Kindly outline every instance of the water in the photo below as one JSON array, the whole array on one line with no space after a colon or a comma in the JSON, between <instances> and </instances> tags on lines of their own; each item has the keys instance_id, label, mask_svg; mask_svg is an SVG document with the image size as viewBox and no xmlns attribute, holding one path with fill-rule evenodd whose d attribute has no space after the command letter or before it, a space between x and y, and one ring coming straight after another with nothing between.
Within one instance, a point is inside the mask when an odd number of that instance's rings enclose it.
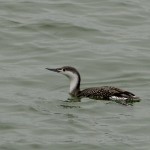
<instances>
[{"instance_id":1,"label":"water","mask_svg":"<svg viewBox=\"0 0 150 150\"><path fill-rule=\"evenodd\" d=\"M1 93L0 100L0 150L32 150L36 149L45 150L49 149L56 150L75 150L80 149L85 150L98 149L107 150L150 150L150 120L149 116L150 112L150 92L149 94L150 80L150 41L150 0L127 0L123 1L115 0L81 0L42 0L44 1L36 0L0 0L0 61L1 65L0 82L0 89ZM80 102L65 102L68 98L68 79L62 76L45 70L46 67L59 67L66 65L70 65L75 67L80 71L82 79L82 88L94 86L111 85L126 89L141 97L142 101L131 106L124 106L112 102L98 101L88 99L84 99Z\"/></svg>"}]
</instances>

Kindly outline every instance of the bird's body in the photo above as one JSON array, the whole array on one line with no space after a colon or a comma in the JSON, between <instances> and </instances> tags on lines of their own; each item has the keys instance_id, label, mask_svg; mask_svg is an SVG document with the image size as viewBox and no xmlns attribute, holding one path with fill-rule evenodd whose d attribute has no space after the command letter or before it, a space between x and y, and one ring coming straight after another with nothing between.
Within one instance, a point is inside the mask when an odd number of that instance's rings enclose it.
<instances>
[{"instance_id":1,"label":"bird's body","mask_svg":"<svg viewBox=\"0 0 150 150\"><path fill-rule=\"evenodd\" d=\"M48 68L45 69L49 69L48 70L60 73L66 76L70 79L70 90L69 94L74 97L80 98L87 97L92 99L101 100L112 100L123 101L138 102L140 101L139 97L137 97L132 93L128 91L118 88L111 86L107 86L95 87L87 88L83 90L80 90L80 86L81 78L79 72L74 68L69 66L65 66L61 68L52 69Z\"/></svg>"},{"instance_id":2,"label":"bird's body","mask_svg":"<svg viewBox=\"0 0 150 150\"><path fill-rule=\"evenodd\" d=\"M81 96L82 97L88 97L92 99L110 100L116 100L114 99L118 100L121 99L119 100L133 99L133 98L135 99L136 98L134 94L130 92L122 90L118 88L111 86L104 86L100 87L94 87L85 89L80 92L79 97Z\"/></svg>"}]
</instances>

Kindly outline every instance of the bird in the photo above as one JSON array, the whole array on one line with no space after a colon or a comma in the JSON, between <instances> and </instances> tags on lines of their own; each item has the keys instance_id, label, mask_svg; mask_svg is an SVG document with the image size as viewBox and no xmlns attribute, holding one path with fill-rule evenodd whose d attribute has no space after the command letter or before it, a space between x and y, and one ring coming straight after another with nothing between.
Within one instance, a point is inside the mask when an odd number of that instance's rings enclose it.
<instances>
[{"instance_id":1,"label":"bird","mask_svg":"<svg viewBox=\"0 0 150 150\"><path fill-rule=\"evenodd\" d=\"M62 66L64 67L54 68L44 68L50 71L56 72L64 75L70 80L70 84L69 93L72 97L80 98L88 98L98 100L111 100L119 102L139 102L140 100L141 99L131 92L118 88L113 86L109 86L93 87L88 88L81 90L80 89L81 77L79 72L76 68L69 66Z\"/></svg>"}]
</instances>

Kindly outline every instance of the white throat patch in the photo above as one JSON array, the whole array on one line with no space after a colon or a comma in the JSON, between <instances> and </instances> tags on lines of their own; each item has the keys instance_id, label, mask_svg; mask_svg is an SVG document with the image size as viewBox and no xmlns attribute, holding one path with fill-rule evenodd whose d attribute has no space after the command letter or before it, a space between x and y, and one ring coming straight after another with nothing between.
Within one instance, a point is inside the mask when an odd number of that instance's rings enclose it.
<instances>
[{"instance_id":1,"label":"white throat patch","mask_svg":"<svg viewBox=\"0 0 150 150\"><path fill-rule=\"evenodd\" d=\"M70 88L69 92L72 93L75 88L76 88L79 81L79 79L77 75L77 74L74 73L70 71L66 71L61 73L65 75L70 79Z\"/></svg>"}]
</instances>

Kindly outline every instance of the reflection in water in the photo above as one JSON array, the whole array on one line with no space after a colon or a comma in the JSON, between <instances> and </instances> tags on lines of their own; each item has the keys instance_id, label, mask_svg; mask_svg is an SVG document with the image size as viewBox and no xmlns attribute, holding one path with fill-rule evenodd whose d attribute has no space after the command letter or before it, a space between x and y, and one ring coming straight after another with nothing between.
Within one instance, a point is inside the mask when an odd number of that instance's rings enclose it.
<instances>
[{"instance_id":1,"label":"reflection in water","mask_svg":"<svg viewBox=\"0 0 150 150\"><path fill-rule=\"evenodd\" d=\"M68 98L68 99L64 101L64 103L60 105L61 107L66 108L80 108L80 106L76 106L74 102L81 102L81 99L77 98Z\"/></svg>"},{"instance_id":2,"label":"reflection in water","mask_svg":"<svg viewBox=\"0 0 150 150\"><path fill-rule=\"evenodd\" d=\"M138 100L133 102L134 101L126 99L120 100L119 99L117 100L118 99L112 100L104 100L96 99L96 101L106 101L104 102L108 101L107 105L108 104L114 102L118 104L125 105L123 106L128 106L128 105L132 106L135 104L133 103L140 102L139 98ZM67 104L67 105L63 105L64 106L66 107L64 108L71 107L69 108L78 107L76 106L69 106L71 105L68 106L68 102L69 104L73 102L81 102L81 99L83 98L70 97L72 98L68 98L65 102L67 102L66 104Z\"/></svg>"},{"instance_id":3,"label":"reflection in water","mask_svg":"<svg viewBox=\"0 0 150 150\"><path fill-rule=\"evenodd\" d=\"M66 102L81 102L81 98L75 97L70 97L72 98L68 98Z\"/></svg>"},{"instance_id":4,"label":"reflection in water","mask_svg":"<svg viewBox=\"0 0 150 150\"><path fill-rule=\"evenodd\" d=\"M80 108L80 106L67 105L63 104L61 105L60 106L66 109L67 108Z\"/></svg>"}]
</instances>

